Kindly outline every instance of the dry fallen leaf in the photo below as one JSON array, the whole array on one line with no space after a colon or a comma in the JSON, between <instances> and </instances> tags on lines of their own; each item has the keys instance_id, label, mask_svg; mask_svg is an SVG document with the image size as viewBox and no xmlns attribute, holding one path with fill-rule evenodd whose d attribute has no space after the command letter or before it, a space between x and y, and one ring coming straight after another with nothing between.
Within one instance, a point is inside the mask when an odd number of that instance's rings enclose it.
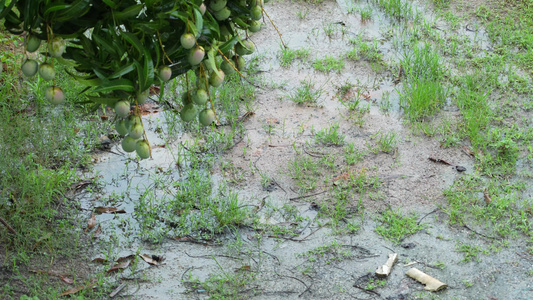
<instances>
[{"instance_id":1,"label":"dry fallen leaf","mask_svg":"<svg viewBox=\"0 0 533 300\"><path fill-rule=\"evenodd\" d=\"M104 207L98 206L100 207L95 207L95 212L99 214L106 213L114 213L112 214L121 213L126 213L126 211L122 209L120 210L114 207Z\"/></svg>"},{"instance_id":2,"label":"dry fallen leaf","mask_svg":"<svg viewBox=\"0 0 533 300\"><path fill-rule=\"evenodd\" d=\"M107 273L110 273L127 268L130 265L131 261L132 260L128 260L117 264L108 270Z\"/></svg>"},{"instance_id":3,"label":"dry fallen leaf","mask_svg":"<svg viewBox=\"0 0 533 300\"><path fill-rule=\"evenodd\" d=\"M108 262L108 260L101 258L96 258L91 261L97 263L103 263L101 264L106 263Z\"/></svg>"},{"instance_id":4,"label":"dry fallen leaf","mask_svg":"<svg viewBox=\"0 0 533 300\"><path fill-rule=\"evenodd\" d=\"M60 279L64 282L68 284L73 284L74 282L74 280L70 278L66 277L66 275L59 275Z\"/></svg>"},{"instance_id":5,"label":"dry fallen leaf","mask_svg":"<svg viewBox=\"0 0 533 300\"><path fill-rule=\"evenodd\" d=\"M92 238L95 239L99 237L97 236L99 236L101 232L101 227L99 223L98 226L94 232Z\"/></svg>"},{"instance_id":6,"label":"dry fallen leaf","mask_svg":"<svg viewBox=\"0 0 533 300\"><path fill-rule=\"evenodd\" d=\"M115 262L119 263L120 262L127 260L131 260L135 258L135 255L134 254L130 254L130 255L118 258Z\"/></svg>"},{"instance_id":7,"label":"dry fallen leaf","mask_svg":"<svg viewBox=\"0 0 533 300\"><path fill-rule=\"evenodd\" d=\"M89 284L81 286L76 287L65 291L58 296L61 297L77 293L78 292L87 289L96 287L96 285L94 283L97 281L94 279L92 279Z\"/></svg>"},{"instance_id":8,"label":"dry fallen leaf","mask_svg":"<svg viewBox=\"0 0 533 300\"><path fill-rule=\"evenodd\" d=\"M88 225L86 229L85 228L85 232L89 231L90 230L96 226L97 224L97 220L96 222L95 215L93 214L91 214L91 216L88 222Z\"/></svg>"},{"instance_id":9,"label":"dry fallen leaf","mask_svg":"<svg viewBox=\"0 0 533 300\"><path fill-rule=\"evenodd\" d=\"M159 260L154 259L152 255L146 254L141 254L143 255L139 255L144 261L151 265L159 265ZM155 256L158 258L160 257Z\"/></svg>"},{"instance_id":10,"label":"dry fallen leaf","mask_svg":"<svg viewBox=\"0 0 533 300\"><path fill-rule=\"evenodd\" d=\"M245 265L243 266L235 269L234 272L247 271L251 271L251 267L249 265Z\"/></svg>"}]
</instances>

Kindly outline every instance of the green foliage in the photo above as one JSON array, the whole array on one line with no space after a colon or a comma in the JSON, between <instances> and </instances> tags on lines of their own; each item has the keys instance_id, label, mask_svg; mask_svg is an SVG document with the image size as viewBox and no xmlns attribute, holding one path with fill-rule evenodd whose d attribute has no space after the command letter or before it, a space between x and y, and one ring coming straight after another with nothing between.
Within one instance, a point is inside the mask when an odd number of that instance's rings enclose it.
<instances>
[{"instance_id":1,"label":"green foliage","mask_svg":"<svg viewBox=\"0 0 533 300\"><path fill-rule=\"evenodd\" d=\"M119 116L125 121L128 115L140 116L138 105L143 104L152 85L163 85L166 81L193 70L198 81L193 88L209 90L209 86L218 87L224 82L225 75L218 65L221 60L231 64L225 67L226 72L233 71L234 66L242 70L244 63L241 56L253 53L255 48L252 42L238 35L252 27L262 15L262 2L229 0L225 1L180 0L166 1L151 0L139 1L133 0L115 1L77 0L57 1L41 0L29 1L13 0L7 4L0 0L0 17L6 29L15 34L27 33L25 48L27 52L37 51L42 40L47 44L42 56L25 66L24 73L30 77L35 75L36 62L40 63L39 73L42 78L55 84L54 77L56 63L73 67L75 71L66 71L86 87L85 91L90 93L87 102L95 109L102 105L114 106L120 101L127 100L127 105L122 105ZM192 97L186 96L183 105L190 104L186 112L182 111L181 118L186 121L196 120L197 113L206 109L205 100L199 109L192 109ZM52 104L64 101L63 91L58 87L58 96L48 92L47 97ZM136 134L132 139L141 141L145 135L141 120L127 127L128 131L140 122L142 135ZM203 119L203 125L209 125L217 118L214 113ZM143 158L151 154L147 151L136 152ZM42 66L49 66L45 73ZM29 60L27 53L23 60Z\"/></svg>"}]
</instances>

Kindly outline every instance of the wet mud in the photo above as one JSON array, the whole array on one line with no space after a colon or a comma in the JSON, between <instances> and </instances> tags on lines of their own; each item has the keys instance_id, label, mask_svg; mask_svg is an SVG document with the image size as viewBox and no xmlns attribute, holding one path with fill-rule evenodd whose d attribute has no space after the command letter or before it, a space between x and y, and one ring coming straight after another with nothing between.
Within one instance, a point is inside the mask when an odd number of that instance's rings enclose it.
<instances>
[{"instance_id":1,"label":"wet mud","mask_svg":"<svg viewBox=\"0 0 533 300\"><path fill-rule=\"evenodd\" d=\"M362 22L358 14L346 13L349 8L344 1L327 1L317 4L284 1L270 4L266 7L289 49L310 49L309 58L297 59L288 67L280 66L281 43L276 30L267 20L263 29L251 37L258 49L256 58L261 87L257 89L253 107L254 115L244 121L245 135L234 147L219 156L211 172L214 182L226 182L238 193L240 203L253 207L258 218L256 226L244 226L221 236L215 241L168 237L157 244L148 243L139 235L138 200L150 189L158 189L155 199L169 197L163 186L184 180L187 176L176 163L177 154L184 150L181 143L191 138L185 133L168 142L156 129L165 127L164 111L144 116L153 150L151 159L138 162L132 155L123 155L119 145L113 145L108 152L98 155L93 171L105 185L91 193L78 196L85 210L98 206L113 206L125 210L126 214L102 214L95 216L102 229L95 239L95 258L110 254L119 257L135 253L147 253L165 257L159 266L151 266L139 260L135 269L126 270L115 278L117 284L127 284L119 295L136 299L207 299L214 296L218 286L220 299L527 299L533 298L533 284L527 273L533 267L533 257L527 253L523 242L511 239L506 247L487 253L480 252L472 261L464 261L465 255L457 250L462 244L475 245L480 249L491 249L500 245L498 240L479 233L475 224L467 226L449 226L444 211L447 204L443 191L458 179L475 171L474 160L462 147L445 148L434 138L414 133L400 111L396 68L379 68L365 60L354 61L344 58L352 46L348 40L361 36L368 41L378 41L378 46L386 61L394 61L399 54L385 34L395 25L375 8L372 21ZM365 173L368 177L378 178L378 187L354 195L346 204L360 228L351 233L336 233L319 214L319 208L329 203L332 187L350 173ZM382 213L391 210L417 214L417 223L425 228L396 244L375 233ZM298 158L321 159L326 156L334 157L332 167L326 170L313 189L303 191L287 166ZM343 147L319 145L315 141L317 132L328 128L338 123L338 131L345 136L344 145L352 143L363 155L361 160L350 166L345 165ZM304 80L321 90L318 105L295 104L287 98L300 86ZM404 274L410 267L415 267L447 284L448 288L438 292L424 291L424 286ZM364 110L353 112L339 101L339 87L346 82L353 83L352 91L365 90L358 106ZM312 61L327 55L343 58L346 64L341 71L319 72L312 67ZM399 253L399 259L388 278L375 278L374 271L385 263L389 253ZM396 142L392 150L385 152L380 148L380 136L393 132ZM286 205L294 207L301 218L297 221L272 212ZM268 226L290 229L298 235L280 235L267 230ZM386 97L391 104L385 113L380 107ZM330 26L334 28L329 37L324 29ZM453 116L452 106L442 109ZM304 20L297 17L297 12L306 13ZM437 158L453 165L442 163L428 158ZM464 172L459 172L454 166L464 166ZM271 180L269 184L263 183L264 177Z\"/></svg>"}]
</instances>

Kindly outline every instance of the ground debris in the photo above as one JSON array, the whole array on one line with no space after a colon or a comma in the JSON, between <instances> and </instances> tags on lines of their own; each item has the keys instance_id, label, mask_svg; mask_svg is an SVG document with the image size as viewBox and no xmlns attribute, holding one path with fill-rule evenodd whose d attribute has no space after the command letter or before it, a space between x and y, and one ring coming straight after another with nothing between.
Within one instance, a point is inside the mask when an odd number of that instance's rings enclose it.
<instances>
[{"instance_id":1,"label":"ground debris","mask_svg":"<svg viewBox=\"0 0 533 300\"><path fill-rule=\"evenodd\" d=\"M406 275L416 280L425 285L425 290L431 291L435 292L443 289L447 287L447 284L444 283L440 281L429 275L428 275L421 271L416 268L410 268L406 273Z\"/></svg>"},{"instance_id":2,"label":"ground debris","mask_svg":"<svg viewBox=\"0 0 533 300\"><path fill-rule=\"evenodd\" d=\"M376 274L377 276L386 277L391 273L393 265L395 264L398 259L398 255L397 253L393 253L388 255L388 259L386 263L378 268L376 271Z\"/></svg>"}]
</instances>

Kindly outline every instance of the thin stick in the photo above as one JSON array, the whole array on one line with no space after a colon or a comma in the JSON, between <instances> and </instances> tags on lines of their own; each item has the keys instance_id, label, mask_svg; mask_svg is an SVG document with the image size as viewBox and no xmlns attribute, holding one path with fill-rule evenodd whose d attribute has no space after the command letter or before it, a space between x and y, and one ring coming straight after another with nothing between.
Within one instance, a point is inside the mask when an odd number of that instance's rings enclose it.
<instances>
[{"instance_id":1,"label":"thin stick","mask_svg":"<svg viewBox=\"0 0 533 300\"><path fill-rule=\"evenodd\" d=\"M326 190L324 191L312 194L302 196L291 198L288 200L292 201L301 199L310 197L322 194L327 192Z\"/></svg>"},{"instance_id":2,"label":"thin stick","mask_svg":"<svg viewBox=\"0 0 533 300\"><path fill-rule=\"evenodd\" d=\"M276 30L278 34L282 44L284 48L288 48L287 47L284 42L282 38L282 36L280 32L268 14L265 10L264 7L260 7L262 8L262 11L267 17L273 26Z\"/></svg>"},{"instance_id":3,"label":"thin stick","mask_svg":"<svg viewBox=\"0 0 533 300\"><path fill-rule=\"evenodd\" d=\"M11 227L1 216L0 218L0 222L12 233L16 235L17 235L17 234L16 230Z\"/></svg>"}]
</instances>

